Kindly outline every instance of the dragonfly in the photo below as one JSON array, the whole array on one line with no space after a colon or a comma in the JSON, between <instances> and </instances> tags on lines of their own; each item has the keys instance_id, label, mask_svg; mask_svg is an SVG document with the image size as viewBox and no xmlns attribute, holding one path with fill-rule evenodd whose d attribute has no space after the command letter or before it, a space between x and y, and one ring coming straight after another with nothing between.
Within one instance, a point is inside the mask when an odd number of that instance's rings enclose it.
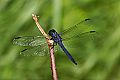
<instances>
[{"instance_id":1,"label":"dragonfly","mask_svg":"<svg viewBox=\"0 0 120 80\"><path fill-rule=\"evenodd\" d=\"M48 34L49 34L50 37L51 35L51 40L53 40L56 45L58 44L59 46L68 57L76 66L77 64L76 62L70 53L69 52L64 45L64 42L67 41L68 41L75 38L81 38L81 36L83 36L87 34L91 34L97 31L95 31L95 30L88 25L89 21L91 21L91 19L85 19L76 24L62 31L62 33L60 34L54 29L49 30ZM48 45L44 36L21 36L23 37L18 37L14 38L13 43L20 46L31 46L31 48L25 49L20 52L21 55L28 56L45 56L49 54L48 47Z\"/></svg>"}]
</instances>

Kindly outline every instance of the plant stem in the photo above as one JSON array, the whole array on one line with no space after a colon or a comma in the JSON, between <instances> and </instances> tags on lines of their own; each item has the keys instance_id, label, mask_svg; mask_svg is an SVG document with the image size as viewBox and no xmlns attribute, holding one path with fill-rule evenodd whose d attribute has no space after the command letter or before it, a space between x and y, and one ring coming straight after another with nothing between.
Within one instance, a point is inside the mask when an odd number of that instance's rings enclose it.
<instances>
[{"instance_id":1,"label":"plant stem","mask_svg":"<svg viewBox=\"0 0 120 80\"><path fill-rule=\"evenodd\" d=\"M34 19L37 26L40 31L44 37L45 37L49 47L50 55L51 68L53 80L58 80L56 68L55 62L54 51L54 46L53 45L54 41L50 39L50 38L45 32L42 28L38 21L37 16L34 14L32 14L33 18Z\"/></svg>"},{"instance_id":2,"label":"plant stem","mask_svg":"<svg viewBox=\"0 0 120 80\"><path fill-rule=\"evenodd\" d=\"M51 60L50 58L51 62L51 67L53 80L58 80L56 69L55 61L54 52L54 48L52 46L50 49L50 56Z\"/></svg>"},{"instance_id":3,"label":"plant stem","mask_svg":"<svg viewBox=\"0 0 120 80\"><path fill-rule=\"evenodd\" d=\"M32 14L33 18L34 19L36 24L38 28L42 34L46 39L49 39L49 37L42 28L38 21L37 16L34 14Z\"/></svg>"}]
</instances>

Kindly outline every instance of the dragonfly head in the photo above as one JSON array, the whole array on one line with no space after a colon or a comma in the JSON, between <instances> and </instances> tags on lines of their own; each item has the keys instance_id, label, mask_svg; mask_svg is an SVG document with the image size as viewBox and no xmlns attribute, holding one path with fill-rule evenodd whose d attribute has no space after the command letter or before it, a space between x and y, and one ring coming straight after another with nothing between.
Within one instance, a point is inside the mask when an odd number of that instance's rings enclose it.
<instances>
[{"instance_id":1,"label":"dragonfly head","mask_svg":"<svg viewBox=\"0 0 120 80\"><path fill-rule=\"evenodd\" d=\"M56 36L57 32L53 29L51 29L48 34L51 36Z\"/></svg>"}]
</instances>

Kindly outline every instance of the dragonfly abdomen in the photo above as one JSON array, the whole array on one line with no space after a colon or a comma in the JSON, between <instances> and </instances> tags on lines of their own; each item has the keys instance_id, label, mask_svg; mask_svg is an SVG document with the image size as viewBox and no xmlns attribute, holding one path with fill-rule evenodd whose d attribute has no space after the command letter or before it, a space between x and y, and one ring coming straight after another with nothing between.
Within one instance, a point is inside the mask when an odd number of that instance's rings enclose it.
<instances>
[{"instance_id":1,"label":"dragonfly abdomen","mask_svg":"<svg viewBox=\"0 0 120 80\"><path fill-rule=\"evenodd\" d=\"M76 65L77 65L77 64L73 58L64 46L62 42L58 42L58 44L62 49L72 62Z\"/></svg>"}]
</instances>

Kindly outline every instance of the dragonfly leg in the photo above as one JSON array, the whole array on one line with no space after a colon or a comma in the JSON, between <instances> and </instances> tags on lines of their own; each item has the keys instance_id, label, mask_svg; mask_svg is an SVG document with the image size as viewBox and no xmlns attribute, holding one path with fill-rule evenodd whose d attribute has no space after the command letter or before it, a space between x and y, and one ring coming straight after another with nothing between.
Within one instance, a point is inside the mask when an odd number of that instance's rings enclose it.
<instances>
[{"instance_id":1,"label":"dragonfly leg","mask_svg":"<svg viewBox=\"0 0 120 80\"><path fill-rule=\"evenodd\" d=\"M55 42L54 41L53 46L56 46L58 44Z\"/></svg>"},{"instance_id":2,"label":"dragonfly leg","mask_svg":"<svg viewBox=\"0 0 120 80\"><path fill-rule=\"evenodd\" d=\"M53 40L53 38L49 39L52 40Z\"/></svg>"}]
</instances>

